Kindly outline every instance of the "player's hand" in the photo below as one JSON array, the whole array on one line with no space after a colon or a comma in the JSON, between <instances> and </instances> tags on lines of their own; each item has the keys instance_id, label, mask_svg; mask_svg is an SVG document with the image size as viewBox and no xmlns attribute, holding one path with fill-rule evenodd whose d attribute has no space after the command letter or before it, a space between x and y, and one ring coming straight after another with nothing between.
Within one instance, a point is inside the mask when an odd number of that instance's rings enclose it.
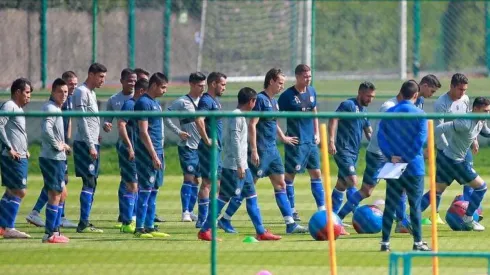
<instances>
[{"instance_id":1,"label":"player's hand","mask_svg":"<svg viewBox=\"0 0 490 275\"><path fill-rule=\"evenodd\" d=\"M98 137L98 141L100 144L102 140L102 136L99 135Z\"/></svg>"},{"instance_id":2,"label":"player's hand","mask_svg":"<svg viewBox=\"0 0 490 275\"><path fill-rule=\"evenodd\" d=\"M156 156L152 157L152 160L154 169L160 169L162 168L162 164L159 158L157 157L159 156Z\"/></svg>"},{"instance_id":3,"label":"player's hand","mask_svg":"<svg viewBox=\"0 0 490 275\"><path fill-rule=\"evenodd\" d=\"M238 168L237 170L237 174L239 179L244 179L245 177L245 169L243 168Z\"/></svg>"},{"instance_id":4,"label":"player's hand","mask_svg":"<svg viewBox=\"0 0 490 275\"><path fill-rule=\"evenodd\" d=\"M71 148L68 144L64 143L63 145L63 149L67 155L68 154L71 152Z\"/></svg>"},{"instance_id":5,"label":"player's hand","mask_svg":"<svg viewBox=\"0 0 490 275\"><path fill-rule=\"evenodd\" d=\"M179 136L181 140L187 140L190 136L191 135L186 132L183 131L179 133Z\"/></svg>"},{"instance_id":6,"label":"player's hand","mask_svg":"<svg viewBox=\"0 0 490 275\"><path fill-rule=\"evenodd\" d=\"M112 123L106 122L105 121L103 128L104 131L106 132L110 132L112 129Z\"/></svg>"},{"instance_id":7,"label":"player's hand","mask_svg":"<svg viewBox=\"0 0 490 275\"><path fill-rule=\"evenodd\" d=\"M12 149L8 152L8 153L10 157L14 160L19 161L21 156L20 155L20 154Z\"/></svg>"},{"instance_id":8,"label":"player's hand","mask_svg":"<svg viewBox=\"0 0 490 275\"><path fill-rule=\"evenodd\" d=\"M478 140L475 139L475 140L472 145L472 152L473 154L477 154L479 150L479 145Z\"/></svg>"},{"instance_id":9,"label":"player's hand","mask_svg":"<svg viewBox=\"0 0 490 275\"><path fill-rule=\"evenodd\" d=\"M26 153L26 158L29 159L30 158L30 154L28 150Z\"/></svg>"},{"instance_id":10,"label":"player's hand","mask_svg":"<svg viewBox=\"0 0 490 275\"><path fill-rule=\"evenodd\" d=\"M251 155L251 161L254 166L257 167L259 166L260 162L259 156L257 150L252 150Z\"/></svg>"},{"instance_id":11,"label":"player's hand","mask_svg":"<svg viewBox=\"0 0 490 275\"><path fill-rule=\"evenodd\" d=\"M207 137L204 141L207 146L211 146L212 144L212 140L208 138Z\"/></svg>"},{"instance_id":12,"label":"player's hand","mask_svg":"<svg viewBox=\"0 0 490 275\"><path fill-rule=\"evenodd\" d=\"M335 155L337 151L336 152L336 147L334 142L329 142L328 145L328 153L331 155Z\"/></svg>"},{"instance_id":13,"label":"player's hand","mask_svg":"<svg viewBox=\"0 0 490 275\"><path fill-rule=\"evenodd\" d=\"M91 148L89 151L89 153L92 159L95 160L98 158L98 154L96 149L95 148Z\"/></svg>"},{"instance_id":14,"label":"player's hand","mask_svg":"<svg viewBox=\"0 0 490 275\"><path fill-rule=\"evenodd\" d=\"M128 158L130 161L134 161L135 159L135 153L133 149L131 148L129 148L128 151Z\"/></svg>"},{"instance_id":15,"label":"player's hand","mask_svg":"<svg viewBox=\"0 0 490 275\"><path fill-rule=\"evenodd\" d=\"M397 164L395 163L400 163L402 160L403 159L399 156L392 156L391 161L392 163Z\"/></svg>"},{"instance_id":16,"label":"player's hand","mask_svg":"<svg viewBox=\"0 0 490 275\"><path fill-rule=\"evenodd\" d=\"M320 138L318 134L315 134L314 139L316 145L318 145L320 142Z\"/></svg>"},{"instance_id":17,"label":"player's hand","mask_svg":"<svg viewBox=\"0 0 490 275\"><path fill-rule=\"evenodd\" d=\"M298 138L296 137L291 137L288 136L284 137L283 143L289 145L293 146L298 144L299 142Z\"/></svg>"}]
</instances>

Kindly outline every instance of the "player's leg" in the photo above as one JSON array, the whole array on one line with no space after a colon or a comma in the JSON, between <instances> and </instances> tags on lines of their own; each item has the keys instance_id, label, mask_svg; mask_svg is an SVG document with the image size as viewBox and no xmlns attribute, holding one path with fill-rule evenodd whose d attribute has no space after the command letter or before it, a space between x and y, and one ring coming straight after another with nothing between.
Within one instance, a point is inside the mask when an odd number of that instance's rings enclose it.
<instances>
[{"instance_id":1,"label":"player's leg","mask_svg":"<svg viewBox=\"0 0 490 275\"><path fill-rule=\"evenodd\" d=\"M66 228L77 228L77 224L73 222L65 217L66 201L63 197L64 195L66 199L67 194L62 194L63 206L64 207L59 208L59 211L61 211L61 227ZM68 163L67 159L64 163L64 178L65 186L68 185L69 180L68 169Z\"/></svg>"},{"instance_id":2,"label":"player's leg","mask_svg":"<svg viewBox=\"0 0 490 275\"><path fill-rule=\"evenodd\" d=\"M211 152L209 148L205 145L201 143L198 148L199 166L202 178L202 182L199 189L198 196L198 218L196 222L196 228L201 228L202 224L205 222L208 215L209 205L209 197L211 186L211 182L210 178L211 174L210 167L211 165L209 156Z\"/></svg>"},{"instance_id":3,"label":"player's leg","mask_svg":"<svg viewBox=\"0 0 490 275\"><path fill-rule=\"evenodd\" d=\"M47 188L43 187L35 204L32 210L26 218L27 222L34 225L38 227L43 227L46 225L45 224L40 214L40 213L42 209L46 204L48 200L48 193Z\"/></svg>"},{"instance_id":4,"label":"player's leg","mask_svg":"<svg viewBox=\"0 0 490 275\"><path fill-rule=\"evenodd\" d=\"M396 207L399 200L403 191L403 187L399 180L387 180L386 192L385 199L385 206L383 214L382 223L382 232L381 251L390 251L390 238L393 221Z\"/></svg>"},{"instance_id":5,"label":"player's leg","mask_svg":"<svg viewBox=\"0 0 490 275\"><path fill-rule=\"evenodd\" d=\"M295 207L295 192L294 183L295 177L297 173L303 173L305 170L306 158L309 151L309 144L300 144L295 146L284 144L285 156L285 176L286 190L288 198L293 214L293 219L296 221L301 221L300 217Z\"/></svg>"},{"instance_id":6,"label":"player's leg","mask_svg":"<svg viewBox=\"0 0 490 275\"><path fill-rule=\"evenodd\" d=\"M198 185L196 185L196 176L198 172L199 168L199 158L196 150L191 149L187 147L178 146L178 150L180 163L183 174L183 183L181 189L182 218L182 222L192 222L191 212L196 200L192 198L197 194L197 192L194 196L194 192L198 190ZM192 209L191 206L191 200L193 200Z\"/></svg>"},{"instance_id":7,"label":"player's leg","mask_svg":"<svg viewBox=\"0 0 490 275\"><path fill-rule=\"evenodd\" d=\"M460 174L461 179L457 179L460 183L464 182L468 182L468 184L473 190L469 198L469 202L468 207L466 211L465 216L463 216L463 220L468 228L477 231L481 231L485 230L485 227L476 221L474 221L473 216L475 212L480 206L483 199L487 191L487 185L483 179L476 173L471 164L465 161L464 164L464 172Z\"/></svg>"},{"instance_id":8,"label":"player's leg","mask_svg":"<svg viewBox=\"0 0 490 275\"><path fill-rule=\"evenodd\" d=\"M321 177L320 162L320 158L318 146L315 144L309 144L309 151L307 155L306 160L305 166L310 176L310 181L311 191L316 203L317 209L320 210L325 210L325 194L323 186Z\"/></svg>"},{"instance_id":9,"label":"player's leg","mask_svg":"<svg viewBox=\"0 0 490 275\"><path fill-rule=\"evenodd\" d=\"M467 184L463 186L463 198L465 201L469 201L471 196L473 192L473 188L469 185L468 186ZM471 165L472 168L473 166L473 158L471 150L468 150L466 155L465 157L465 161Z\"/></svg>"},{"instance_id":10,"label":"player's leg","mask_svg":"<svg viewBox=\"0 0 490 275\"><path fill-rule=\"evenodd\" d=\"M145 219L144 226L145 231L151 235L156 238L160 238L169 237L170 235L163 232L159 232L157 228L154 226L157 206L157 197L159 190L163 185L164 179L164 168L160 168L162 169L154 170L154 176L150 178L150 183L152 184L152 188L148 200L147 207L147 211ZM162 154L158 156L162 164L162 167L165 167L165 161Z\"/></svg>"},{"instance_id":11,"label":"player's leg","mask_svg":"<svg viewBox=\"0 0 490 275\"><path fill-rule=\"evenodd\" d=\"M133 221L133 217L136 213L134 212L135 208L137 193L138 189L137 182L137 174L136 165L134 161L129 160L127 152L126 154L120 156L120 161L121 179L124 184L124 188L119 191L123 193L120 202L120 217L122 225L120 231L124 233L134 233L135 229L135 224Z\"/></svg>"},{"instance_id":12,"label":"player's leg","mask_svg":"<svg viewBox=\"0 0 490 275\"><path fill-rule=\"evenodd\" d=\"M136 203L136 220L135 237L142 238L153 238L153 236L145 231L145 224L148 207L148 203L155 181L155 174L152 162L148 158L148 156L136 156L136 162L135 160L137 175L138 193L138 197Z\"/></svg>"},{"instance_id":13,"label":"player's leg","mask_svg":"<svg viewBox=\"0 0 490 275\"><path fill-rule=\"evenodd\" d=\"M3 237L6 238L31 238L28 234L15 229L15 221L22 201L26 194L27 167L28 167L27 159L21 159L20 161L16 161L6 156L0 156L2 183L6 187L6 191L3 196L0 203L0 209L2 217L0 227L4 228Z\"/></svg>"},{"instance_id":14,"label":"player's leg","mask_svg":"<svg viewBox=\"0 0 490 275\"><path fill-rule=\"evenodd\" d=\"M411 229L414 240L413 250L420 251L432 251L422 240L421 212L420 206L424 187L424 176L402 176L399 181L403 186L407 195L408 200L410 208L410 217Z\"/></svg>"},{"instance_id":15,"label":"player's leg","mask_svg":"<svg viewBox=\"0 0 490 275\"><path fill-rule=\"evenodd\" d=\"M439 151L436 158L436 207L438 211L443 192L458 176L459 171L459 165L448 158L440 151ZM430 204L430 190L423 195L421 206L421 212L425 211Z\"/></svg>"},{"instance_id":16,"label":"player's leg","mask_svg":"<svg viewBox=\"0 0 490 275\"><path fill-rule=\"evenodd\" d=\"M192 186L191 195L189 203L190 215L193 222L197 221L198 216L194 213L194 209L196 204L198 200L198 197L199 187L202 180L201 179L201 175L199 170L198 172L194 178L194 180ZM197 167L199 168L199 164Z\"/></svg>"},{"instance_id":17,"label":"player's leg","mask_svg":"<svg viewBox=\"0 0 490 275\"><path fill-rule=\"evenodd\" d=\"M344 194L347 190L347 197L350 198L357 192L356 188L358 179L356 173L356 156L348 156L337 154L334 155L334 159L338 167L338 177L336 185L332 193L332 206L335 213L339 212L342 205Z\"/></svg>"}]
</instances>

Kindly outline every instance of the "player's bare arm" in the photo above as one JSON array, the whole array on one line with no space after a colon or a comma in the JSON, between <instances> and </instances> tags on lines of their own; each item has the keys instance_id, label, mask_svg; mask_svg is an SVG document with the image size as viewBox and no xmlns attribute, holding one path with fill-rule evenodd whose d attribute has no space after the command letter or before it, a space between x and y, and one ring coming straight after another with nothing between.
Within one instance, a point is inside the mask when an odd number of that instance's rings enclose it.
<instances>
[{"instance_id":1,"label":"player's bare arm","mask_svg":"<svg viewBox=\"0 0 490 275\"><path fill-rule=\"evenodd\" d=\"M128 149L128 159L132 161L135 159L135 153L131 143L127 132L126 127L127 122L125 120L121 119L119 119L118 122L118 128L119 136Z\"/></svg>"},{"instance_id":2,"label":"player's bare arm","mask_svg":"<svg viewBox=\"0 0 490 275\"><path fill-rule=\"evenodd\" d=\"M281 128L279 124L279 122L278 121L276 126L277 132L277 136L281 142L285 143L284 144L292 145L296 145L300 142L299 141L297 137L290 137L285 135Z\"/></svg>"},{"instance_id":3,"label":"player's bare arm","mask_svg":"<svg viewBox=\"0 0 490 275\"><path fill-rule=\"evenodd\" d=\"M248 125L249 143L250 148L251 152L251 161L253 165L258 166L259 166L260 161L257 149L256 127L256 126L259 120L259 118L251 118Z\"/></svg>"},{"instance_id":4,"label":"player's bare arm","mask_svg":"<svg viewBox=\"0 0 490 275\"><path fill-rule=\"evenodd\" d=\"M204 117L200 117L198 118L197 118L195 122L196 122L197 129L201 137L201 138L206 145L211 146L212 143L206 132L205 127Z\"/></svg>"},{"instance_id":5,"label":"player's bare arm","mask_svg":"<svg viewBox=\"0 0 490 275\"><path fill-rule=\"evenodd\" d=\"M338 118L333 118L329 120L328 125L328 150L329 154L334 155L335 155L337 151L335 146L335 142L336 134L338 123Z\"/></svg>"},{"instance_id":6,"label":"player's bare arm","mask_svg":"<svg viewBox=\"0 0 490 275\"><path fill-rule=\"evenodd\" d=\"M315 143L318 144L320 143L319 128L319 123L318 118L314 118L314 127ZM311 111L316 115L317 113L317 109L316 107Z\"/></svg>"},{"instance_id":7,"label":"player's bare arm","mask_svg":"<svg viewBox=\"0 0 490 275\"><path fill-rule=\"evenodd\" d=\"M371 139L371 138L373 131L371 126L367 127L366 127L362 130L364 130L364 134L367 140L370 141Z\"/></svg>"},{"instance_id":8,"label":"player's bare arm","mask_svg":"<svg viewBox=\"0 0 490 275\"><path fill-rule=\"evenodd\" d=\"M152 144L150 136L148 132L148 121L143 120L139 120L138 122L138 126L140 130L139 133L139 137L143 143L145 147L149 153L151 158L152 158L153 165L155 169L160 169L162 168L162 164Z\"/></svg>"}]
</instances>

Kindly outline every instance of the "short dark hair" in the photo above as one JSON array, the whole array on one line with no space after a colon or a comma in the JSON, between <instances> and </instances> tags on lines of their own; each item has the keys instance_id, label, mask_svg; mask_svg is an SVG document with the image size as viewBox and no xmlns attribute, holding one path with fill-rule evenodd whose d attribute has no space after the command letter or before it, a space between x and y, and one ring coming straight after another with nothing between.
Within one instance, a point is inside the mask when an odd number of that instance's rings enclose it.
<instances>
[{"instance_id":1,"label":"short dark hair","mask_svg":"<svg viewBox=\"0 0 490 275\"><path fill-rule=\"evenodd\" d=\"M419 85L426 84L430 87L437 88L441 88L442 86L440 82L436 76L432 74L431 74L424 76L421 80L419 84Z\"/></svg>"},{"instance_id":2,"label":"short dark hair","mask_svg":"<svg viewBox=\"0 0 490 275\"><path fill-rule=\"evenodd\" d=\"M473 108L478 108L485 107L490 105L490 100L488 98L482 97L476 97L473 102Z\"/></svg>"},{"instance_id":3,"label":"short dark hair","mask_svg":"<svg viewBox=\"0 0 490 275\"><path fill-rule=\"evenodd\" d=\"M204 81L206 80L206 76L201 72L193 72L195 73L191 73L189 77L189 83L193 83L194 84L199 82Z\"/></svg>"},{"instance_id":4,"label":"short dark hair","mask_svg":"<svg viewBox=\"0 0 490 275\"><path fill-rule=\"evenodd\" d=\"M88 73L105 73L107 72L107 68L102 64L96 62L96 63L91 64L89 68Z\"/></svg>"},{"instance_id":5,"label":"short dark hair","mask_svg":"<svg viewBox=\"0 0 490 275\"><path fill-rule=\"evenodd\" d=\"M140 68L135 68L134 71L137 75L142 74L143 74L149 77L150 75L150 73L144 69Z\"/></svg>"},{"instance_id":6,"label":"short dark hair","mask_svg":"<svg viewBox=\"0 0 490 275\"><path fill-rule=\"evenodd\" d=\"M56 90L56 88L60 86L64 86L67 85L66 81L61 78L57 78L57 80L56 78L52 84L51 92L52 90L52 92Z\"/></svg>"},{"instance_id":7,"label":"short dark hair","mask_svg":"<svg viewBox=\"0 0 490 275\"><path fill-rule=\"evenodd\" d=\"M208 85L209 85L214 82L218 81L222 78L226 79L227 77L226 75L220 72L213 72L209 74L207 80Z\"/></svg>"},{"instance_id":8,"label":"short dark hair","mask_svg":"<svg viewBox=\"0 0 490 275\"><path fill-rule=\"evenodd\" d=\"M168 83L168 79L166 75L165 74L160 72L156 72L150 77L149 82L149 87L156 83L157 85L161 85L165 83Z\"/></svg>"},{"instance_id":9,"label":"short dark hair","mask_svg":"<svg viewBox=\"0 0 490 275\"><path fill-rule=\"evenodd\" d=\"M121 79L127 79L130 75L135 74L137 74L133 71L135 70L133 70L129 68L126 68L121 71L121 76L120 74Z\"/></svg>"},{"instance_id":10,"label":"short dark hair","mask_svg":"<svg viewBox=\"0 0 490 275\"><path fill-rule=\"evenodd\" d=\"M453 75L451 79L451 86L455 87L461 84L467 84L469 83L468 79L465 75L460 73L457 73Z\"/></svg>"},{"instance_id":11,"label":"short dark hair","mask_svg":"<svg viewBox=\"0 0 490 275\"><path fill-rule=\"evenodd\" d=\"M304 64L300 64L296 66L295 71L295 75L299 75L305 72L311 71L311 69L308 65Z\"/></svg>"},{"instance_id":12,"label":"short dark hair","mask_svg":"<svg viewBox=\"0 0 490 275\"><path fill-rule=\"evenodd\" d=\"M138 80L135 85L135 91L137 91L141 89L145 89L143 90L147 91L149 86L149 81L146 79L142 78Z\"/></svg>"},{"instance_id":13,"label":"short dark hair","mask_svg":"<svg viewBox=\"0 0 490 275\"><path fill-rule=\"evenodd\" d=\"M376 89L374 84L373 83L368 81L366 81L362 82L359 86L358 92L359 91L372 91Z\"/></svg>"},{"instance_id":14,"label":"short dark hair","mask_svg":"<svg viewBox=\"0 0 490 275\"><path fill-rule=\"evenodd\" d=\"M272 80L276 81L280 75L283 75L284 77L284 73L280 70L282 69L275 68L271 68L266 74L264 82L264 89L267 89L270 84L271 79Z\"/></svg>"},{"instance_id":15,"label":"short dark hair","mask_svg":"<svg viewBox=\"0 0 490 275\"><path fill-rule=\"evenodd\" d=\"M418 84L415 80L408 80L403 83L400 90L400 94L401 94L404 100L412 99L413 98L415 94L419 92L420 88Z\"/></svg>"},{"instance_id":16,"label":"short dark hair","mask_svg":"<svg viewBox=\"0 0 490 275\"><path fill-rule=\"evenodd\" d=\"M241 89L240 89L237 96L238 100L238 105L240 106L249 103L250 101L251 100L257 97L257 92L253 89L249 87L245 87Z\"/></svg>"},{"instance_id":17,"label":"short dark hair","mask_svg":"<svg viewBox=\"0 0 490 275\"><path fill-rule=\"evenodd\" d=\"M11 86L11 95L12 95L18 90L23 91L28 85L31 89L31 93L33 90L33 88L31 82L26 78L19 78L15 80L14 80Z\"/></svg>"},{"instance_id":18,"label":"short dark hair","mask_svg":"<svg viewBox=\"0 0 490 275\"><path fill-rule=\"evenodd\" d=\"M66 71L62 74L61 78L66 81L69 79L73 78L77 78L77 74L76 76L75 72L71 71Z\"/></svg>"}]
</instances>

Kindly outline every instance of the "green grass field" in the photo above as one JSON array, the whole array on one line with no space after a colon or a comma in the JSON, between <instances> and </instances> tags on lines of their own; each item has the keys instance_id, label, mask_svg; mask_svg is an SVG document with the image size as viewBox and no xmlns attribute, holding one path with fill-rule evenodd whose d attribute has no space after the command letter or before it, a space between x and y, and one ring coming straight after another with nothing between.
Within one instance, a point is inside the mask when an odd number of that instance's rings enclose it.
<instances>
[{"instance_id":1,"label":"green grass field","mask_svg":"<svg viewBox=\"0 0 490 275\"><path fill-rule=\"evenodd\" d=\"M166 223L161 224L162 230L172 235L168 240L144 240L136 239L113 228L118 213L117 190L119 179L113 149L105 148L102 153L103 173L100 178L92 214L92 222L106 231L100 235L76 234L73 229L64 231L72 240L68 245L41 244L43 229L27 225L24 219L34 204L42 184L42 179L36 170L36 157L32 158L31 171L28 182L28 195L22 205L17 221L17 227L28 232L34 237L30 240L0 240L0 274L196 274L210 274L210 244L197 240L195 225L180 223L180 192L181 178L174 147L166 149L167 159L167 175L158 199L158 213L167 219ZM236 235L226 235L221 230L218 234L223 240L218 246L218 274L255 274L264 268L275 274L329 274L328 242L315 242L309 235L293 236L284 235L281 241L250 244L241 243L244 237L255 233L243 207L234 218L234 224L240 233ZM337 259L339 274L387 274L388 254L378 252L380 235L359 235L349 228L352 235L337 240ZM446 225L439 228L440 251L490 251L490 236L489 232L452 232ZM270 184L264 179L257 184L260 204L265 226L276 233L284 234L285 228L276 205ZM487 262L480 260L466 260L440 259L441 274L485 274ZM316 208L310 191L308 178L300 177L296 183L296 196L297 206L305 224ZM69 197L67 201L67 217L76 220L79 212L78 194L81 187L81 181L72 177L69 186ZM412 239L410 235L393 234L392 247L395 251L407 251L411 249ZM484 160L490 151L486 148L475 158L476 170L485 175L490 175L488 161ZM431 274L431 260L414 261L414 274ZM448 204L462 189L455 183L443 198L441 210L447 209ZM384 198L384 183L377 188L369 201ZM424 227L425 240L430 241L430 227ZM490 203L487 198L483 203L486 209L490 208ZM38 153L34 145L30 150L34 156ZM334 164L332 173L337 173ZM361 161L360 170L365 166Z\"/></svg>"}]
</instances>

